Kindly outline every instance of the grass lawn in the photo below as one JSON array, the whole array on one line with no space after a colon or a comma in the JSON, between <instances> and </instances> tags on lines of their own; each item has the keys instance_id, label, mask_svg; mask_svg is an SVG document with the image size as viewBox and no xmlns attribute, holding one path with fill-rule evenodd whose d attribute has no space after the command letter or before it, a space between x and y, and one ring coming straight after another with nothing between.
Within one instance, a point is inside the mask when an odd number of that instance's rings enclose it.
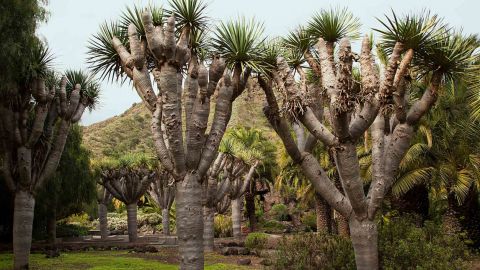
<instances>
[{"instance_id":1,"label":"grass lawn","mask_svg":"<svg viewBox=\"0 0 480 270\"><path fill-rule=\"evenodd\" d=\"M155 260L136 257L126 251L88 251L84 252L75 252L61 253L61 257L47 259L44 254L32 254L30 257L30 269L39 270L57 270L76 269L103 270L126 269L136 270L151 269L174 270L178 269L178 266L170 264L165 264ZM243 266L211 262L208 258L204 268L207 270L246 270L252 268ZM3 253L0 256L0 269L13 269L13 254Z\"/></svg>"}]
</instances>

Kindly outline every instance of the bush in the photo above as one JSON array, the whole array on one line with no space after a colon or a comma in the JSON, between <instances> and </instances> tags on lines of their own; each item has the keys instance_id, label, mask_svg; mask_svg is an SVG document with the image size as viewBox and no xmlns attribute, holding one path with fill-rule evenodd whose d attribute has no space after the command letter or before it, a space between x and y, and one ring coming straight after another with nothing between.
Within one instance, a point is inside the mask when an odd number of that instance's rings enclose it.
<instances>
[{"instance_id":1,"label":"bush","mask_svg":"<svg viewBox=\"0 0 480 270\"><path fill-rule=\"evenodd\" d=\"M425 224L422 228L418 228L407 218L396 218L395 220L382 225L379 229L380 239L379 250L382 268L387 270L402 269L435 269L439 270L456 269L467 269L464 261L468 258L469 254L466 244L456 235L447 235L443 233L440 226L428 221Z\"/></svg>"},{"instance_id":2,"label":"bush","mask_svg":"<svg viewBox=\"0 0 480 270\"><path fill-rule=\"evenodd\" d=\"M89 229L88 227L80 225L74 224L58 223L56 229L56 233L58 238L69 237L76 237L88 235Z\"/></svg>"},{"instance_id":3,"label":"bush","mask_svg":"<svg viewBox=\"0 0 480 270\"><path fill-rule=\"evenodd\" d=\"M403 217L394 219L379 226L379 255L381 269L389 270L414 269L422 270L433 269L441 270L454 269L468 269L466 263L470 255L466 244L456 235L447 235L443 233L440 226L430 222L425 222L424 226L419 228L408 218ZM350 240L335 235L317 234L307 233L283 239L278 246L278 252L272 259L274 269L355 269L354 254Z\"/></svg>"},{"instance_id":4,"label":"bush","mask_svg":"<svg viewBox=\"0 0 480 270\"><path fill-rule=\"evenodd\" d=\"M231 237L233 236L233 232L232 221L231 216L218 214L220 215L215 215L214 222L214 235L216 238L223 237Z\"/></svg>"},{"instance_id":5,"label":"bush","mask_svg":"<svg viewBox=\"0 0 480 270\"><path fill-rule=\"evenodd\" d=\"M252 233L248 234L245 240L245 246L250 249L264 249L267 243L268 239L268 235L264 233Z\"/></svg>"},{"instance_id":6,"label":"bush","mask_svg":"<svg viewBox=\"0 0 480 270\"><path fill-rule=\"evenodd\" d=\"M262 227L265 232L272 233L280 233L284 231L285 230L285 226L281 223L279 221L273 220L267 220L269 221L265 221L262 225Z\"/></svg>"},{"instance_id":7,"label":"bush","mask_svg":"<svg viewBox=\"0 0 480 270\"><path fill-rule=\"evenodd\" d=\"M289 219L289 214L287 206L283 204L276 204L271 208L270 213L272 217L279 221L288 221Z\"/></svg>"},{"instance_id":8,"label":"bush","mask_svg":"<svg viewBox=\"0 0 480 270\"><path fill-rule=\"evenodd\" d=\"M317 227L316 220L316 214L314 213L306 213L301 219L302 224L305 226L305 230L308 232L316 231Z\"/></svg>"},{"instance_id":9,"label":"bush","mask_svg":"<svg viewBox=\"0 0 480 270\"><path fill-rule=\"evenodd\" d=\"M278 247L278 252L273 259L273 269L293 269L297 270L324 269L332 270L337 269L355 269L354 256L353 249L350 241L340 236L323 234L309 233L296 235L292 237L284 237Z\"/></svg>"}]
</instances>

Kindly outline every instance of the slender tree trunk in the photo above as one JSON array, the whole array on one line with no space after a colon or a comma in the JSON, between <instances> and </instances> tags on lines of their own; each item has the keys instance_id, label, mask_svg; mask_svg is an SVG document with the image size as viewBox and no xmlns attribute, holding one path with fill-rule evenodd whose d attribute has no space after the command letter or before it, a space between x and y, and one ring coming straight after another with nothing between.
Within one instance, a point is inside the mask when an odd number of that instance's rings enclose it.
<instances>
[{"instance_id":1,"label":"slender tree trunk","mask_svg":"<svg viewBox=\"0 0 480 270\"><path fill-rule=\"evenodd\" d=\"M27 191L20 190L15 193L14 206L13 236L14 267L15 270L25 269L29 269L29 259L32 237L32 230L35 200L32 194Z\"/></svg>"},{"instance_id":2,"label":"slender tree trunk","mask_svg":"<svg viewBox=\"0 0 480 270\"><path fill-rule=\"evenodd\" d=\"M456 211L454 209L452 205L449 200L448 205L448 207L446 211L442 216L442 228L444 232L444 233L452 235L461 232L461 225L456 215Z\"/></svg>"},{"instance_id":3,"label":"slender tree trunk","mask_svg":"<svg viewBox=\"0 0 480 270\"><path fill-rule=\"evenodd\" d=\"M108 230L107 211L107 207L105 204L101 203L99 204L98 205L99 225L99 226L101 237L102 240L106 240L108 236Z\"/></svg>"},{"instance_id":4,"label":"slender tree trunk","mask_svg":"<svg viewBox=\"0 0 480 270\"><path fill-rule=\"evenodd\" d=\"M316 218L317 232L321 232L330 233L330 218L329 207L325 200L319 195L315 193L315 204Z\"/></svg>"},{"instance_id":5,"label":"slender tree trunk","mask_svg":"<svg viewBox=\"0 0 480 270\"><path fill-rule=\"evenodd\" d=\"M170 219L169 210L171 209L164 208L166 209L162 209L162 224L163 234L166 236L170 235Z\"/></svg>"},{"instance_id":6,"label":"slender tree trunk","mask_svg":"<svg viewBox=\"0 0 480 270\"><path fill-rule=\"evenodd\" d=\"M197 173L189 173L184 177L183 181L178 182L176 186L177 192L176 191L177 232L179 245L180 261L180 270L194 270L203 269L204 265L203 242L203 217L202 194L202 187L199 182L200 180Z\"/></svg>"},{"instance_id":7,"label":"slender tree trunk","mask_svg":"<svg viewBox=\"0 0 480 270\"><path fill-rule=\"evenodd\" d=\"M241 228L241 216L242 198L244 197L241 197L236 199L232 200L232 221L233 233L233 237L238 238L242 237Z\"/></svg>"},{"instance_id":8,"label":"slender tree trunk","mask_svg":"<svg viewBox=\"0 0 480 270\"><path fill-rule=\"evenodd\" d=\"M375 270L379 268L378 259L378 234L377 227L374 221L369 220L359 221L354 217L352 217L349 222L351 238L355 253L355 258L357 270Z\"/></svg>"},{"instance_id":9,"label":"slender tree trunk","mask_svg":"<svg viewBox=\"0 0 480 270\"><path fill-rule=\"evenodd\" d=\"M203 233L204 241L204 250L207 251L213 251L214 249L214 208L206 207L206 205L203 209L204 213L204 235Z\"/></svg>"},{"instance_id":10,"label":"slender tree trunk","mask_svg":"<svg viewBox=\"0 0 480 270\"><path fill-rule=\"evenodd\" d=\"M337 212L335 214L337 223L337 227L338 235L346 237L349 237L349 228L348 221L344 216Z\"/></svg>"},{"instance_id":11,"label":"slender tree trunk","mask_svg":"<svg viewBox=\"0 0 480 270\"><path fill-rule=\"evenodd\" d=\"M132 203L127 205L127 220L128 230L129 242L136 242L137 238L137 203Z\"/></svg>"},{"instance_id":12,"label":"slender tree trunk","mask_svg":"<svg viewBox=\"0 0 480 270\"><path fill-rule=\"evenodd\" d=\"M255 197L253 193L249 192L248 192L245 194L246 208L247 215L249 219L249 226L250 232L253 232L255 229L256 225L255 206Z\"/></svg>"},{"instance_id":13,"label":"slender tree trunk","mask_svg":"<svg viewBox=\"0 0 480 270\"><path fill-rule=\"evenodd\" d=\"M52 206L49 212L48 211L47 222L47 227L48 243L54 247L56 243L56 206Z\"/></svg>"}]
</instances>

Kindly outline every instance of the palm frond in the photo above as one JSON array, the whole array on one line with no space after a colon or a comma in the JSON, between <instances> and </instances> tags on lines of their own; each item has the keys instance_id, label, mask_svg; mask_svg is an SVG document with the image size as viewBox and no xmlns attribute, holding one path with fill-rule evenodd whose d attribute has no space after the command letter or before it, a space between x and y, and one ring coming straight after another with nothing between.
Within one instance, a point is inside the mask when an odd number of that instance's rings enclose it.
<instances>
[{"instance_id":1,"label":"palm frond","mask_svg":"<svg viewBox=\"0 0 480 270\"><path fill-rule=\"evenodd\" d=\"M399 18L392 9L392 13L391 17L385 15L386 21L383 21L378 18L377 19L384 27L386 29L373 29L381 34L381 41L382 47L386 49L387 54L391 54L396 42L401 42L404 46L404 50L412 49L417 52L436 46L438 39L446 30L446 26L437 15L431 15L429 11L424 10L417 14L406 14Z\"/></svg>"},{"instance_id":2,"label":"palm frond","mask_svg":"<svg viewBox=\"0 0 480 270\"><path fill-rule=\"evenodd\" d=\"M308 24L307 31L314 39L322 38L328 42L336 42L345 37L354 39L359 37L359 29L361 25L359 19L356 17L346 8L341 9L337 7L338 8L332 8L328 10L321 10L315 14Z\"/></svg>"},{"instance_id":3,"label":"palm frond","mask_svg":"<svg viewBox=\"0 0 480 270\"><path fill-rule=\"evenodd\" d=\"M421 53L420 57L417 59L416 64L427 70L441 73L444 77L444 79L453 80L462 76L467 76L469 72L473 72L472 67L474 65L476 58L475 52L479 47L480 43L478 37L474 35L463 36L461 32L445 32L439 39L435 46L429 48L425 51Z\"/></svg>"},{"instance_id":4,"label":"palm frond","mask_svg":"<svg viewBox=\"0 0 480 270\"><path fill-rule=\"evenodd\" d=\"M91 70L94 74L99 75L99 79L106 79L110 81L119 80L123 78L123 82L126 78L126 77L121 65L121 60L112 43L113 37L117 37L123 44L127 45L127 37L124 31L114 22L109 23L106 22L101 25L98 33L96 34L89 40L87 45L88 51L87 63L89 64Z\"/></svg>"},{"instance_id":5,"label":"palm frond","mask_svg":"<svg viewBox=\"0 0 480 270\"><path fill-rule=\"evenodd\" d=\"M129 25L133 23L135 26L139 35L143 38L145 37L145 30L143 25L142 18L143 9L135 5L132 7L126 7L124 11L122 12L121 17L119 23L119 27L123 33L127 33ZM154 5L150 5L145 9L151 13L153 23L155 26L162 25L164 18L164 12L163 8Z\"/></svg>"},{"instance_id":6,"label":"palm frond","mask_svg":"<svg viewBox=\"0 0 480 270\"><path fill-rule=\"evenodd\" d=\"M432 173L434 169L431 166L426 168L421 168L415 169L404 174L398 179L397 179L395 184L392 188L392 193L396 198L400 197L405 194L414 187L421 184L427 184L432 177Z\"/></svg>"},{"instance_id":7,"label":"palm frond","mask_svg":"<svg viewBox=\"0 0 480 270\"><path fill-rule=\"evenodd\" d=\"M66 87L67 93L71 93L74 88L76 84L80 84L81 88L81 98L86 99L89 110L93 110L99 101L100 95L100 84L92 75L80 70L68 70L64 73L67 79L67 83Z\"/></svg>"},{"instance_id":8,"label":"palm frond","mask_svg":"<svg viewBox=\"0 0 480 270\"><path fill-rule=\"evenodd\" d=\"M206 10L207 6L205 2L201 0L169 0L169 2L171 9L166 12L170 15L174 14L176 21L177 32L181 32L185 27L189 27L190 31L204 31L206 27L208 19L206 15Z\"/></svg>"},{"instance_id":9,"label":"palm frond","mask_svg":"<svg viewBox=\"0 0 480 270\"><path fill-rule=\"evenodd\" d=\"M263 34L264 29L263 24L258 22L253 18L248 21L245 17L241 17L234 21L222 22L217 26L212 39L211 45L217 54L224 58L228 67L232 68L235 66L240 65L242 69L249 68L256 71L262 70L260 58L264 51L261 45L264 41Z\"/></svg>"}]
</instances>

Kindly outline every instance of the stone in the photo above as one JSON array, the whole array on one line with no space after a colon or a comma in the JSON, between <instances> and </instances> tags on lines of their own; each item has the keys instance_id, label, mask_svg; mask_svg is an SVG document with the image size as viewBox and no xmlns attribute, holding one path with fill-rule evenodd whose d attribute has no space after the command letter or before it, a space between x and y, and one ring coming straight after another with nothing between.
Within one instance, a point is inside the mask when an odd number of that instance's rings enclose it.
<instances>
[{"instance_id":1,"label":"stone","mask_svg":"<svg viewBox=\"0 0 480 270\"><path fill-rule=\"evenodd\" d=\"M237 250L238 254L241 255L249 255L250 253L248 249L244 247L238 247Z\"/></svg>"},{"instance_id":2,"label":"stone","mask_svg":"<svg viewBox=\"0 0 480 270\"><path fill-rule=\"evenodd\" d=\"M238 250L236 248L232 247L226 247L221 250L221 254L225 256L236 255L238 255Z\"/></svg>"},{"instance_id":3,"label":"stone","mask_svg":"<svg viewBox=\"0 0 480 270\"><path fill-rule=\"evenodd\" d=\"M247 258L243 258L239 259L237 263L240 265L250 265L251 263L251 259Z\"/></svg>"}]
</instances>

